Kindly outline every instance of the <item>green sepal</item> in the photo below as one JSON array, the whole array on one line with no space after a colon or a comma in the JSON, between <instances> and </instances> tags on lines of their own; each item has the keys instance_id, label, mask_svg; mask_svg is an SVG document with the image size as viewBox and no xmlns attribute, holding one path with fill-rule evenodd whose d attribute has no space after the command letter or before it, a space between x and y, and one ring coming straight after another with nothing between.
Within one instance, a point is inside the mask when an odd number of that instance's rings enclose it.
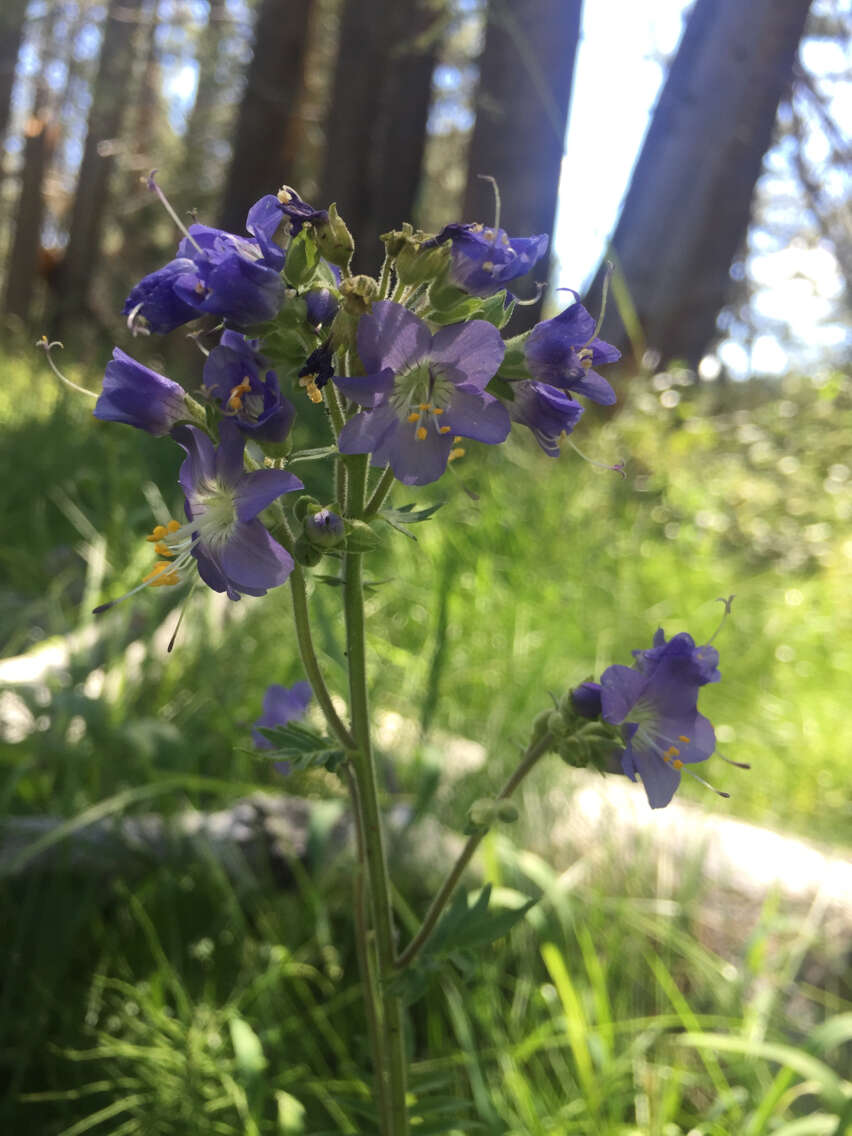
<instances>
[{"instance_id":1,"label":"green sepal","mask_svg":"<svg viewBox=\"0 0 852 1136\"><path fill-rule=\"evenodd\" d=\"M433 281L428 290L428 296L430 305L436 312L441 311L446 312L457 308L465 302L472 300L479 307L479 301L472 297L466 292L450 282L446 272Z\"/></svg>"},{"instance_id":2,"label":"green sepal","mask_svg":"<svg viewBox=\"0 0 852 1136\"><path fill-rule=\"evenodd\" d=\"M318 338L307 323L307 307L304 300L293 296L284 305L274 320L264 325L259 331L262 341L262 352L270 361L283 386L288 381L295 381L307 358L317 346Z\"/></svg>"},{"instance_id":3,"label":"green sepal","mask_svg":"<svg viewBox=\"0 0 852 1136\"><path fill-rule=\"evenodd\" d=\"M502 361L497 371L497 375L505 380L512 381L527 379L531 377L524 352L523 345L515 340L508 340L506 344L506 350Z\"/></svg>"},{"instance_id":4,"label":"green sepal","mask_svg":"<svg viewBox=\"0 0 852 1136\"><path fill-rule=\"evenodd\" d=\"M313 234L308 226L304 226L298 234L291 241L288 247L284 269L284 278L289 285L298 289L304 289L313 281L320 258L316 242Z\"/></svg>"},{"instance_id":5,"label":"green sepal","mask_svg":"<svg viewBox=\"0 0 852 1136\"><path fill-rule=\"evenodd\" d=\"M255 752L259 759L284 760L289 761L292 771L303 771L311 768L324 767L333 772L337 769L346 756L334 741L298 723L292 722L285 725L272 727L257 727L259 733L272 743L273 749L262 749Z\"/></svg>"},{"instance_id":6,"label":"green sepal","mask_svg":"<svg viewBox=\"0 0 852 1136\"><path fill-rule=\"evenodd\" d=\"M324 554L324 551L315 546L303 533L297 539L293 548L293 557L299 564L305 567L312 567L319 563Z\"/></svg>"},{"instance_id":7,"label":"green sepal","mask_svg":"<svg viewBox=\"0 0 852 1136\"><path fill-rule=\"evenodd\" d=\"M514 391L511 383L498 376L496 376L487 382L486 389L487 393L508 401L514 401Z\"/></svg>"},{"instance_id":8,"label":"green sepal","mask_svg":"<svg viewBox=\"0 0 852 1136\"><path fill-rule=\"evenodd\" d=\"M481 302L480 318L492 323L496 328L501 329L506 325L514 312L517 303L512 299L507 306L505 302L507 294L505 288L499 292Z\"/></svg>"}]
</instances>

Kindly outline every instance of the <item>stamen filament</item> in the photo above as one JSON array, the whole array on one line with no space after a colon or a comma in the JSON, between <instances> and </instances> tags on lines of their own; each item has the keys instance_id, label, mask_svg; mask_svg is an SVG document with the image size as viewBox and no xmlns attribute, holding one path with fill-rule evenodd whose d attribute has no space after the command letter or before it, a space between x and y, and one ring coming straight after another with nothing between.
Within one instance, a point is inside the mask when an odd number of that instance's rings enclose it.
<instances>
[{"instance_id":1,"label":"stamen filament","mask_svg":"<svg viewBox=\"0 0 852 1136\"><path fill-rule=\"evenodd\" d=\"M36 347L44 350L49 366L58 379L67 386L73 390L95 400L98 398L98 394L75 383L62 374L52 359L51 352L54 348L64 348L64 345L59 341L48 342L47 336L43 335L36 343Z\"/></svg>"}]
</instances>

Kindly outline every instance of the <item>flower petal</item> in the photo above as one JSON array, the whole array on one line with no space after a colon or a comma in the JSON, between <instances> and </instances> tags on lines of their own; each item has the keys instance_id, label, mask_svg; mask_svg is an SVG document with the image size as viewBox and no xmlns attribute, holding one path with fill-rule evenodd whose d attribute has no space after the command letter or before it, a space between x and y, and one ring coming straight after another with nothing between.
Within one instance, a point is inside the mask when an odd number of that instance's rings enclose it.
<instances>
[{"instance_id":1,"label":"flower petal","mask_svg":"<svg viewBox=\"0 0 852 1136\"><path fill-rule=\"evenodd\" d=\"M360 320L357 333L358 353L366 371L374 373L389 367L397 374L414 366L428 352L431 341L431 334L426 324L407 309L391 301L378 301L373 304L371 312Z\"/></svg>"},{"instance_id":2,"label":"flower petal","mask_svg":"<svg viewBox=\"0 0 852 1136\"><path fill-rule=\"evenodd\" d=\"M491 444L499 444L505 440L511 430L511 421L505 406L496 398L476 388L463 385L456 388L442 418L442 425L449 427L450 433L460 435Z\"/></svg>"},{"instance_id":3,"label":"flower petal","mask_svg":"<svg viewBox=\"0 0 852 1136\"><path fill-rule=\"evenodd\" d=\"M381 406L373 410L364 411L357 414L345 424L338 438L338 447L341 453L371 453L381 446L387 434L397 426L399 421L395 412L390 406Z\"/></svg>"},{"instance_id":4,"label":"flower petal","mask_svg":"<svg viewBox=\"0 0 852 1136\"><path fill-rule=\"evenodd\" d=\"M187 453L187 459L182 463L179 473L179 482L188 500L194 494L196 486L202 481L212 482L216 475L216 452L210 438L202 431L194 427L181 425L172 429L172 436Z\"/></svg>"},{"instance_id":5,"label":"flower petal","mask_svg":"<svg viewBox=\"0 0 852 1136\"><path fill-rule=\"evenodd\" d=\"M482 389L495 374L503 359L505 352L505 345L497 328L485 320L474 320L467 323L450 325L440 328L434 336L429 353L430 360L455 382L462 383Z\"/></svg>"},{"instance_id":6,"label":"flower petal","mask_svg":"<svg viewBox=\"0 0 852 1136\"><path fill-rule=\"evenodd\" d=\"M381 446L376 448L373 455L373 464L379 466L390 465L396 479L407 485L424 485L438 480L444 473L453 444L451 435L439 435L435 429L428 430L426 437L421 440L416 439L412 425L408 423L400 423L395 430L386 435Z\"/></svg>"},{"instance_id":7,"label":"flower petal","mask_svg":"<svg viewBox=\"0 0 852 1136\"><path fill-rule=\"evenodd\" d=\"M293 560L287 551L272 538L260 521L253 520L245 524L237 524L231 537L222 550L219 558L222 569L231 587L240 593L257 596L265 594L267 590L285 582L293 568Z\"/></svg>"},{"instance_id":8,"label":"flower petal","mask_svg":"<svg viewBox=\"0 0 852 1136\"><path fill-rule=\"evenodd\" d=\"M607 668L601 676L602 716L604 720L613 724L618 724L625 720L647 681L646 677L638 671L623 665L616 664Z\"/></svg>"},{"instance_id":9,"label":"flower petal","mask_svg":"<svg viewBox=\"0 0 852 1136\"><path fill-rule=\"evenodd\" d=\"M628 764L637 772L641 778L651 808L661 808L669 803L678 787L681 777L679 772L673 769L656 755L638 751L629 744L621 761L627 773ZM636 780L634 775L630 780Z\"/></svg>"},{"instance_id":10,"label":"flower petal","mask_svg":"<svg viewBox=\"0 0 852 1136\"><path fill-rule=\"evenodd\" d=\"M332 376L333 381L346 397L360 405L371 408L379 404L391 393L394 383L394 373L389 367L377 373L361 376L348 377L344 376Z\"/></svg>"},{"instance_id":11,"label":"flower petal","mask_svg":"<svg viewBox=\"0 0 852 1136\"><path fill-rule=\"evenodd\" d=\"M245 473L237 484L234 499L238 521L244 523L253 519L272 502L285 493L304 488L300 479L287 471L271 469L264 469Z\"/></svg>"}]
</instances>

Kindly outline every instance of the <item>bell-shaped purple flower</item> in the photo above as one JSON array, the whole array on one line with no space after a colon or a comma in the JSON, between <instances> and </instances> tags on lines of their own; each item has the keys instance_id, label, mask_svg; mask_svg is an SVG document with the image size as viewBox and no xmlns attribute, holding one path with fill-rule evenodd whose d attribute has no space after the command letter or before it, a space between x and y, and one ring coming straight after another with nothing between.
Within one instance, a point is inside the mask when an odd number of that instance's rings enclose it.
<instances>
[{"instance_id":1,"label":"bell-shaped purple flower","mask_svg":"<svg viewBox=\"0 0 852 1136\"><path fill-rule=\"evenodd\" d=\"M513 384L514 401L506 403L511 419L531 429L536 440L545 453L554 458L559 456L559 442L563 434L570 434L583 413L583 407L563 391L544 383L522 380Z\"/></svg>"},{"instance_id":2,"label":"bell-shaped purple flower","mask_svg":"<svg viewBox=\"0 0 852 1136\"><path fill-rule=\"evenodd\" d=\"M193 224L179 246L176 259L143 279L129 294L123 309L131 329L165 333L204 314L217 315L241 327L273 319L283 303L285 290L280 274L285 258L284 251L271 239L282 215L275 218L260 200L248 213L255 238L243 237L203 225Z\"/></svg>"},{"instance_id":3,"label":"bell-shaped purple flower","mask_svg":"<svg viewBox=\"0 0 852 1136\"><path fill-rule=\"evenodd\" d=\"M258 350L258 341L248 339L236 331L224 330L219 345L211 351L204 364L203 377L206 390L219 403L225 414L231 416L242 431L259 441L278 443L285 439L291 427L295 413L294 405L281 395L277 374L268 367L268 362Z\"/></svg>"},{"instance_id":4,"label":"bell-shaped purple flower","mask_svg":"<svg viewBox=\"0 0 852 1136\"><path fill-rule=\"evenodd\" d=\"M294 684L290 689L278 684L271 684L264 693L262 714L253 724L252 735L255 747L259 749L273 748L273 744L259 731L259 727L272 728L285 725L292 721L303 717L312 696L311 686L308 682L302 681Z\"/></svg>"},{"instance_id":5,"label":"bell-shaped purple flower","mask_svg":"<svg viewBox=\"0 0 852 1136\"><path fill-rule=\"evenodd\" d=\"M615 347L595 337L596 322L580 302L575 302L558 316L538 324L524 342L524 351L529 372L535 380L563 390L569 390L603 405L611 405L617 398L609 382L591 368L620 359L620 353Z\"/></svg>"},{"instance_id":6,"label":"bell-shaped purple flower","mask_svg":"<svg viewBox=\"0 0 852 1136\"><path fill-rule=\"evenodd\" d=\"M451 244L449 279L457 287L475 296L486 297L500 291L511 281L527 273L546 252L549 238L544 234L523 238L510 238L503 229L474 224L454 223L446 226L433 240L423 242L423 249L449 240Z\"/></svg>"},{"instance_id":7,"label":"bell-shaped purple flower","mask_svg":"<svg viewBox=\"0 0 852 1136\"><path fill-rule=\"evenodd\" d=\"M652 808L662 807L670 802L679 784L683 765L704 761L715 751L715 735L711 722L697 711L698 688L706 681L680 636L666 644L659 644L659 653L652 659L641 659L639 669L618 665L607 668L601 677L601 703L603 720L621 726L625 747L620 759L623 771L633 781L639 773Z\"/></svg>"},{"instance_id":8,"label":"bell-shaped purple flower","mask_svg":"<svg viewBox=\"0 0 852 1136\"><path fill-rule=\"evenodd\" d=\"M187 523L162 538L162 546L174 559L169 567L178 577L190 556L196 561L200 576L214 591L225 592L230 599L237 600L244 594L258 596L285 581L294 566L289 554L270 534L258 518L259 513L283 494L303 488L301 480L286 471L268 469L246 472L243 466L245 439L233 421L225 418L220 425L220 445L215 447L207 435L194 427L178 426L172 434L188 454L178 474L184 492Z\"/></svg>"},{"instance_id":9,"label":"bell-shaped purple flower","mask_svg":"<svg viewBox=\"0 0 852 1136\"><path fill-rule=\"evenodd\" d=\"M390 301L374 302L371 313L360 320L357 334L358 352L367 375L355 377L334 376L334 381L346 397L367 408L346 422L338 440L341 453L371 453L374 466L390 465L395 477L407 485L424 485L441 477L453 452L456 438L467 437L493 445L504 441L510 429L510 416L500 401L483 390L501 363L506 348L496 327L483 320L442 327L433 335L425 322L400 305Z\"/></svg>"},{"instance_id":10,"label":"bell-shaped purple flower","mask_svg":"<svg viewBox=\"0 0 852 1136\"><path fill-rule=\"evenodd\" d=\"M102 391L92 412L97 419L128 424L157 436L168 434L174 425L189 418L185 391L180 385L136 361L119 348L114 348L112 361L106 367Z\"/></svg>"},{"instance_id":11,"label":"bell-shaped purple flower","mask_svg":"<svg viewBox=\"0 0 852 1136\"><path fill-rule=\"evenodd\" d=\"M710 644L697 645L691 635L685 632L679 633L667 641L663 629L659 628L654 635L652 648L643 650L635 650L631 653L637 659L636 665L642 672L649 673L661 659L679 659L683 674L697 685L719 682L722 677L718 668L719 656L718 650Z\"/></svg>"}]
</instances>

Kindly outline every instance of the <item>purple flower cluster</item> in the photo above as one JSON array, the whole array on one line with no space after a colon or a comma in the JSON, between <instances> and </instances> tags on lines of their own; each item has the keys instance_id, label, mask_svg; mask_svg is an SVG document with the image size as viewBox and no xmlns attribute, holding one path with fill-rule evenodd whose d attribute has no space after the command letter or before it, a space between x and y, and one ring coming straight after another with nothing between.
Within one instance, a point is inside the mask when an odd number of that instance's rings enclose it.
<instances>
[{"instance_id":1,"label":"purple flower cluster","mask_svg":"<svg viewBox=\"0 0 852 1136\"><path fill-rule=\"evenodd\" d=\"M295 414L295 408L291 402L282 396L277 376L259 350L259 341L248 339L236 331L224 330L218 346L211 351L204 364L203 381L207 393L247 436L259 441L277 443L283 441L289 433Z\"/></svg>"}]
</instances>

